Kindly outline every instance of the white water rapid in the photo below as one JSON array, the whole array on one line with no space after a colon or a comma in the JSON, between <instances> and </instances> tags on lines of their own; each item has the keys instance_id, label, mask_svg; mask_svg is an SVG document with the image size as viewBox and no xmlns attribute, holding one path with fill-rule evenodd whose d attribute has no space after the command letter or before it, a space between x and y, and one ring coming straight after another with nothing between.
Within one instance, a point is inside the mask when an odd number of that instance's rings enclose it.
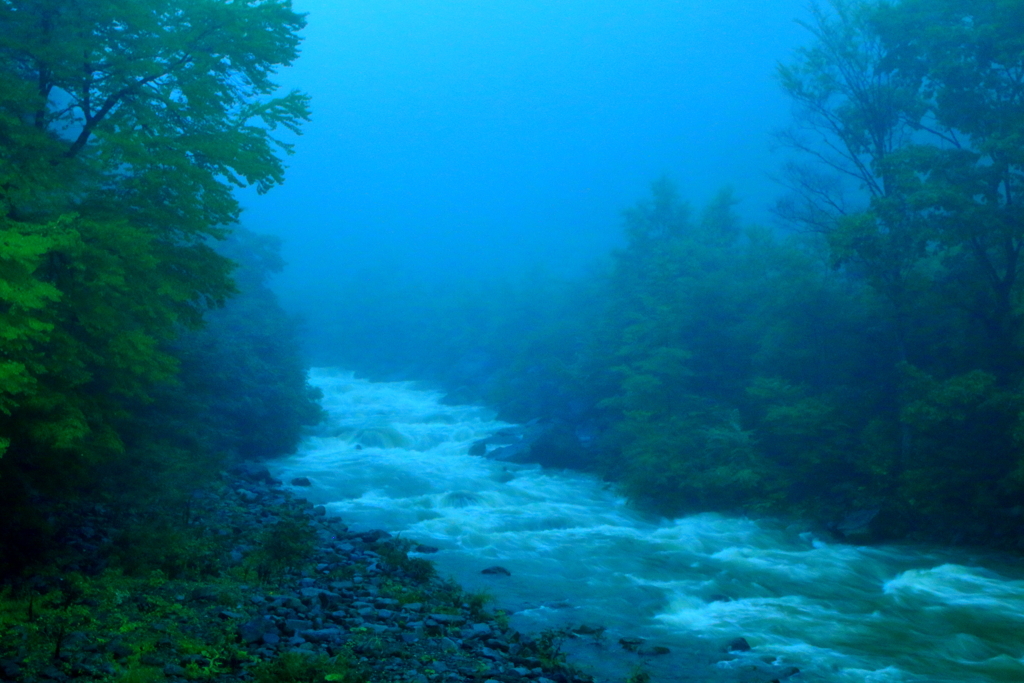
<instances>
[{"instance_id":1,"label":"white water rapid","mask_svg":"<svg viewBox=\"0 0 1024 683\"><path fill-rule=\"evenodd\" d=\"M317 369L310 379L323 390L328 418L295 454L274 464L283 480L306 475L314 485L297 491L357 529L381 528L442 549L429 557L468 589L490 591L499 606L514 612L513 625L523 631L580 623L608 627L603 639L581 638L566 644L575 661L602 680L622 680L642 664L656 681L768 681L800 668L791 681L973 683L1024 682L1024 569L999 556L905 546L861 547L830 543L777 523L704 514L675 520L653 519L631 509L623 498L593 476L497 462L468 455L469 444L505 426L479 407L441 405L441 394L416 390L411 383L371 383L339 370ZM665 656L645 656L624 651L617 640L635 636L672 650ZM727 656L722 645L742 635L754 649ZM511 576L482 575L480 570L497 564L510 570Z\"/></svg>"}]
</instances>

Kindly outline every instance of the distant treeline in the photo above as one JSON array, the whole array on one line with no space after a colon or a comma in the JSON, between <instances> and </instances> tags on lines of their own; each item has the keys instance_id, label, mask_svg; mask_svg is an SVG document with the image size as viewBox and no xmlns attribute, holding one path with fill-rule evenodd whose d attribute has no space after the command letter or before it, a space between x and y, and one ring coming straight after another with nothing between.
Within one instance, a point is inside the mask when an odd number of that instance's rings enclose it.
<instances>
[{"instance_id":1,"label":"distant treeline","mask_svg":"<svg viewBox=\"0 0 1024 683\"><path fill-rule=\"evenodd\" d=\"M13 570L39 550L57 522L54 505L82 493L128 506L187 498L226 455L267 456L294 449L300 427L320 415L299 360L295 329L265 286L267 275L281 266L276 243L239 230L229 239L240 213L233 188L252 184L264 192L283 180L282 144L274 130L295 130L307 116L307 98L298 92L275 97L274 70L296 58L303 19L285 1L253 2L135 0L128 4L78 0L20 0L0 3L0 505L0 570Z\"/></svg>"},{"instance_id":2,"label":"distant treeline","mask_svg":"<svg viewBox=\"0 0 1024 683\"><path fill-rule=\"evenodd\" d=\"M509 419L554 418L576 433L580 462L622 482L629 494L668 514L705 510L798 514L838 524L851 515L870 522L875 538L919 538L1020 547L1024 540L1024 123L1024 3L983 0L905 0L898 2L838 2L813 10L805 23L814 41L778 69L779 82L795 103L793 125L777 137L792 156L780 176L788 192L777 208L785 228L773 230L741 225L728 190L695 215L667 179L654 182L651 196L624 213L627 243L601 272L576 284L529 276L519 285L432 295L396 292L379 302L353 296L338 314L342 322L331 357L378 376L429 377L452 389L453 399L489 400Z\"/></svg>"}]
</instances>

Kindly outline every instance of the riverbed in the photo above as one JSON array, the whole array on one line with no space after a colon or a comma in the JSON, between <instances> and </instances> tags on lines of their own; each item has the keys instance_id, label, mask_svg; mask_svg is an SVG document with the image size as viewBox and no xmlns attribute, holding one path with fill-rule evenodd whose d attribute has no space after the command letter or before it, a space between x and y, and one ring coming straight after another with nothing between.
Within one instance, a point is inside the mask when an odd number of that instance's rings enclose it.
<instances>
[{"instance_id":1,"label":"riverbed","mask_svg":"<svg viewBox=\"0 0 1024 683\"><path fill-rule=\"evenodd\" d=\"M650 672L654 681L769 681L773 678L844 683L987 683L1024 681L1024 571L1011 559L992 553L902 545L865 547L831 542L796 524L706 513L677 519L655 518L637 511L610 485L589 474L498 462L467 453L474 442L508 426L483 407L443 405L443 393L419 390L413 382L373 383L336 369L314 369L310 381L323 390L328 419L303 441L298 453L273 465L281 479L310 478L302 494L355 527L383 528L439 549L428 557L468 589L487 591L521 631L584 625L605 629L600 636L569 639L565 646L575 662L601 680L621 680L638 671ZM744 637L751 650L728 652L728 642ZM622 647L619 640L642 639L635 652ZM497 565L511 573L480 573Z\"/></svg>"}]
</instances>

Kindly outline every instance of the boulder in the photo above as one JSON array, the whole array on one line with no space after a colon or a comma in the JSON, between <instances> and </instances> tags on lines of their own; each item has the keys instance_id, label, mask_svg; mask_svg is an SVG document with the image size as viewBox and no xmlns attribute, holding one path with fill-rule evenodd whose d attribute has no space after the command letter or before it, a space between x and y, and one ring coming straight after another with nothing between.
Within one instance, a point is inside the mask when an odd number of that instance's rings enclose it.
<instances>
[{"instance_id":1,"label":"boulder","mask_svg":"<svg viewBox=\"0 0 1024 683\"><path fill-rule=\"evenodd\" d=\"M733 639L727 644L725 649L730 652L741 652L750 651L751 647L747 640L743 637L738 637Z\"/></svg>"},{"instance_id":2,"label":"boulder","mask_svg":"<svg viewBox=\"0 0 1024 683\"><path fill-rule=\"evenodd\" d=\"M481 570L481 574L492 575L496 575L511 576L511 572L505 568L501 566L493 566Z\"/></svg>"}]
</instances>

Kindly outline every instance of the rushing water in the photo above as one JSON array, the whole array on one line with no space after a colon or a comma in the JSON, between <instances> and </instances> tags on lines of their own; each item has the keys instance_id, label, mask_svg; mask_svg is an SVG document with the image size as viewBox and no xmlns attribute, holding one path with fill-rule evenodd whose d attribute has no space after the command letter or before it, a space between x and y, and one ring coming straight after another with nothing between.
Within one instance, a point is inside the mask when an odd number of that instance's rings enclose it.
<instances>
[{"instance_id":1,"label":"rushing water","mask_svg":"<svg viewBox=\"0 0 1024 683\"><path fill-rule=\"evenodd\" d=\"M430 559L468 588L489 590L499 605L514 612L514 626L530 630L581 623L608 628L603 637L571 640L566 647L579 663L604 680L620 680L641 665L658 681L768 681L798 667L794 681L877 682L1024 682L1024 572L1002 557L906 546L858 547L827 542L806 531L771 522L704 514L674 520L654 519L635 511L607 485L588 475L496 462L467 454L472 442L507 426L479 407L441 405L439 393L416 390L411 383L370 383L339 370L314 370L311 380L323 390L328 419L294 456L278 462L278 475L287 480L302 474L314 483L304 494L357 528L384 528L442 549ZM658 656L626 652L618 643L620 637L643 637L646 647L665 645L672 653ZM722 644L741 635L754 647L750 652L726 654ZM510 570L511 576L482 575L480 570L497 564Z\"/></svg>"}]
</instances>

